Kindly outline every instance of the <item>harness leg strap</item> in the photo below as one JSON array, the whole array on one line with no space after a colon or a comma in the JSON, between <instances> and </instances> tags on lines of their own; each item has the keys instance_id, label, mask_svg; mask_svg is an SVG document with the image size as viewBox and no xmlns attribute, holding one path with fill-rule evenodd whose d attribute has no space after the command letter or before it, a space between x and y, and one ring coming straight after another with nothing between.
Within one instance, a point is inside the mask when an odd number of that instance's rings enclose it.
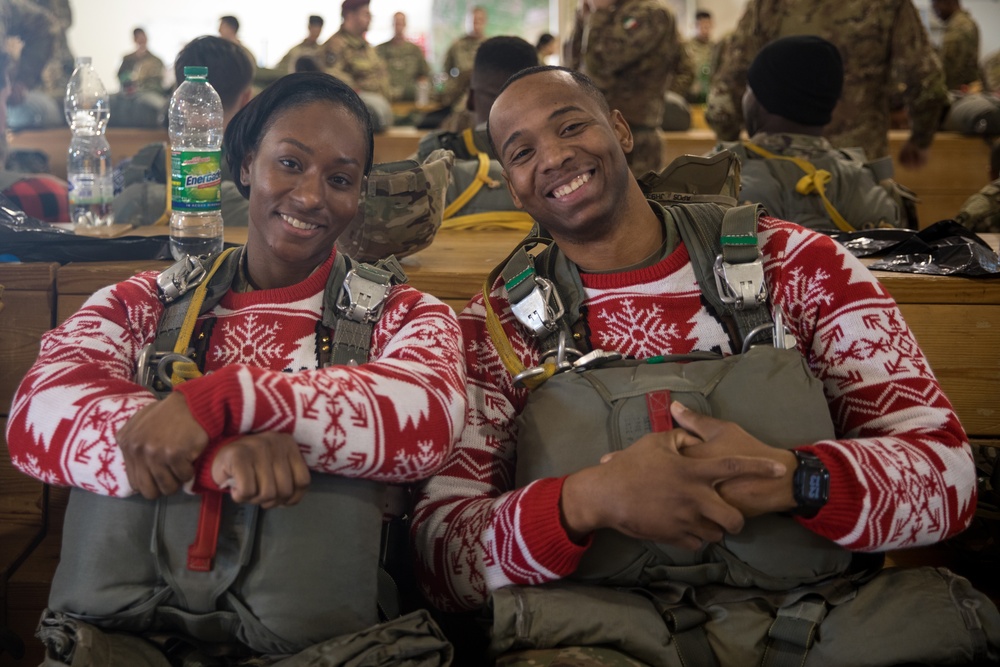
<instances>
[{"instance_id":1,"label":"harness leg strap","mask_svg":"<svg viewBox=\"0 0 1000 667\"><path fill-rule=\"evenodd\" d=\"M703 625L709 620L709 614L695 607L687 606L681 606L663 610L661 613L672 636L674 645L681 663L687 667L718 667L719 663L710 645Z\"/></svg>"},{"instance_id":2,"label":"harness leg strap","mask_svg":"<svg viewBox=\"0 0 1000 667\"><path fill-rule=\"evenodd\" d=\"M793 604L779 609L769 631L762 667L801 667L805 662L809 650L814 642L817 630L827 613L827 608L824 600L820 598L805 598Z\"/></svg>"}]
</instances>

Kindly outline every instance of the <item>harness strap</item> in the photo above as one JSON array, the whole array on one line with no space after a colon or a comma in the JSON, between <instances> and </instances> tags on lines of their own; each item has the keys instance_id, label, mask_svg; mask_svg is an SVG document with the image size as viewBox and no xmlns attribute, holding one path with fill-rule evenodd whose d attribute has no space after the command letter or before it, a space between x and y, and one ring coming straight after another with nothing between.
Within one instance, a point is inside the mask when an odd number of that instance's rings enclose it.
<instances>
[{"instance_id":1,"label":"harness strap","mask_svg":"<svg viewBox=\"0 0 1000 667\"><path fill-rule=\"evenodd\" d=\"M452 217L444 220L440 229L447 229L469 231L476 231L490 229L505 229L528 232L534 225L535 221L530 215L522 211L491 211Z\"/></svg>"},{"instance_id":2,"label":"harness strap","mask_svg":"<svg viewBox=\"0 0 1000 667\"><path fill-rule=\"evenodd\" d=\"M693 667L718 667L719 663L712 649L703 625L711 618L707 613L693 606L680 606L663 610L661 613L667 626L671 633L674 645L682 665Z\"/></svg>"},{"instance_id":3,"label":"harness strap","mask_svg":"<svg viewBox=\"0 0 1000 667\"><path fill-rule=\"evenodd\" d=\"M836 209L825 193L825 187L832 179L832 175L828 170L818 169L810 162L802 158L776 155L750 142L744 142L744 146L749 150L767 159L781 160L791 162L807 174L799 180L794 189L801 195L818 194L822 201L826 212L841 231L852 232L857 230Z\"/></svg>"},{"instance_id":4,"label":"harness strap","mask_svg":"<svg viewBox=\"0 0 1000 667\"><path fill-rule=\"evenodd\" d=\"M452 217L468 203L478 192L485 185L491 188L499 187L500 183L490 178L488 174L490 163L489 156L484 153L479 152L475 154L479 164L476 174L469 186L445 208L442 219L446 220Z\"/></svg>"},{"instance_id":5,"label":"harness strap","mask_svg":"<svg viewBox=\"0 0 1000 667\"><path fill-rule=\"evenodd\" d=\"M776 616L768 631L768 639L761 667L802 667L815 638L816 630L827 614L827 608L823 598L802 598L797 603L778 609Z\"/></svg>"}]
</instances>

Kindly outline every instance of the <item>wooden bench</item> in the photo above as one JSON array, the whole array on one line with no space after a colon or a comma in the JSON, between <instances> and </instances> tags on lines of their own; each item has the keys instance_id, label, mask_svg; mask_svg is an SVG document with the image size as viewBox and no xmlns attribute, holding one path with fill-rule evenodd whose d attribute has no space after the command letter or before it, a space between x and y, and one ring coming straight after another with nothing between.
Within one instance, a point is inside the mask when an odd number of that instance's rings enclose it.
<instances>
[{"instance_id":1,"label":"wooden bench","mask_svg":"<svg viewBox=\"0 0 1000 667\"><path fill-rule=\"evenodd\" d=\"M62 178L66 178L68 150L71 134L68 127L39 130L24 130L11 134L9 145L11 149L29 149L40 150L48 155L51 173ZM122 159L132 157L144 146L150 143L168 141L167 129L117 128L108 128L106 134L111 150L112 164L117 165Z\"/></svg>"}]
</instances>

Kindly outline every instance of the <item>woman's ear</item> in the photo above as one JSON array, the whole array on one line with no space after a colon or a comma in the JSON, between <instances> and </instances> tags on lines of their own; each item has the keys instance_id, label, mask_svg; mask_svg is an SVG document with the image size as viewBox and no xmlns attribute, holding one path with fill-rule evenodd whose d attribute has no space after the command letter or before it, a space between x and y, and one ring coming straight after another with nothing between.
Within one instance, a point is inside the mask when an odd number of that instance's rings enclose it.
<instances>
[{"instance_id":1,"label":"woman's ear","mask_svg":"<svg viewBox=\"0 0 1000 667\"><path fill-rule=\"evenodd\" d=\"M244 158L241 164L239 177L241 185L248 188L250 185L250 169L252 164L253 158L252 154L247 154Z\"/></svg>"}]
</instances>

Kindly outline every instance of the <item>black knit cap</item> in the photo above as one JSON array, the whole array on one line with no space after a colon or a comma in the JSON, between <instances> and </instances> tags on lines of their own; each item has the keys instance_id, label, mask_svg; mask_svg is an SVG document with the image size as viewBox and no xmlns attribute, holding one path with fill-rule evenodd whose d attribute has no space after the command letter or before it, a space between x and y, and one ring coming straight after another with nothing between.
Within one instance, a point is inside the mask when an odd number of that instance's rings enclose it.
<instances>
[{"instance_id":1,"label":"black knit cap","mask_svg":"<svg viewBox=\"0 0 1000 667\"><path fill-rule=\"evenodd\" d=\"M748 83L758 101L767 111L804 125L824 126L830 122L832 112L841 95L843 84L843 63L839 51L833 44L818 36L804 35L780 38L764 46L751 64L747 74Z\"/></svg>"}]
</instances>

